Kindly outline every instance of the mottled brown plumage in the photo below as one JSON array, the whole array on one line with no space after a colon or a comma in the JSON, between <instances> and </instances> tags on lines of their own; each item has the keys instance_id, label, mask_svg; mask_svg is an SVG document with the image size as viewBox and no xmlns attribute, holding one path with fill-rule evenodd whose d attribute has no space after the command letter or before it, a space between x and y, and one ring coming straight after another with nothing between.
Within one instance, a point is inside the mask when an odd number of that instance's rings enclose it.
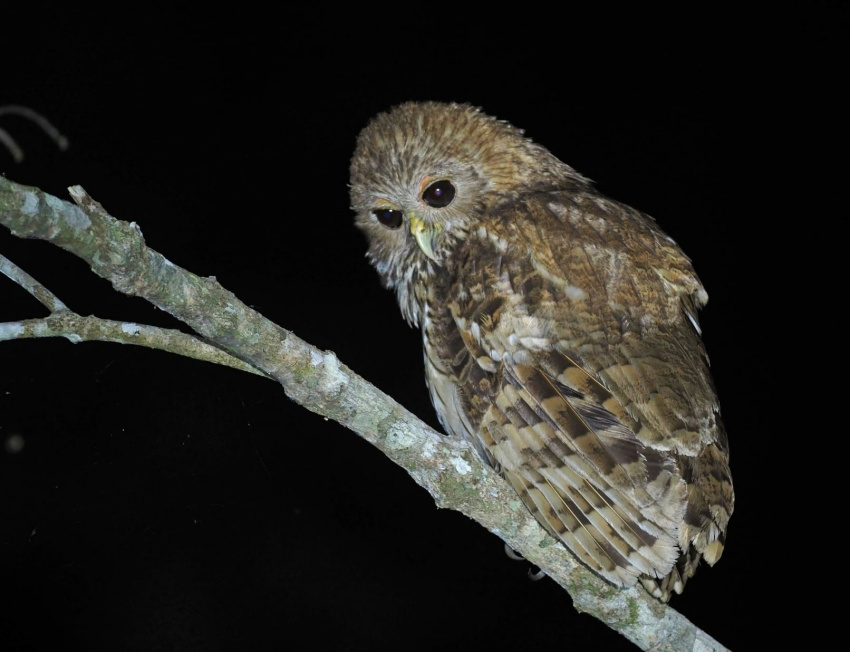
<instances>
[{"instance_id":1,"label":"mottled brown plumage","mask_svg":"<svg viewBox=\"0 0 850 652\"><path fill-rule=\"evenodd\" d=\"M483 457L509 481L538 521L586 565L617 586L631 586L639 579L650 592L665 601L691 577L702 557L712 564L719 558L734 501L726 439L695 312L708 300L688 258L648 215L600 195L589 181L517 129L466 104L407 103L377 116L360 134L351 164L351 199L357 226L368 236L368 256L387 287L394 289L405 319L422 330L427 384L440 421L448 433L470 439Z\"/></svg>"}]
</instances>

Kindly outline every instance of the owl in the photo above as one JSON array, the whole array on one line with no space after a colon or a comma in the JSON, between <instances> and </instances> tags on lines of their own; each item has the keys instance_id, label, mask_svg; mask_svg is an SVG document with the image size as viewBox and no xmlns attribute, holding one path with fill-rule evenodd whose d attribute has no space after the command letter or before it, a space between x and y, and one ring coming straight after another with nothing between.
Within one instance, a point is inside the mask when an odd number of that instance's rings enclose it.
<instances>
[{"instance_id":1,"label":"owl","mask_svg":"<svg viewBox=\"0 0 850 652\"><path fill-rule=\"evenodd\" d=\"M617 587L641 584L661 602L680 592L703 558L711 566L720 558L734 501L727 440L696 313L709 298L686 255L649 215L600 194L589 180L513 126L465 103L409 102L377 115L359 134L350 165L350 196L356 224L368 240L367 256L386 287L394 291L404 319L422 332L426 384L440 422L449 435L467 438L486 462L507 480L540 524L586 566Z\"/></svg>"}]
</instances>

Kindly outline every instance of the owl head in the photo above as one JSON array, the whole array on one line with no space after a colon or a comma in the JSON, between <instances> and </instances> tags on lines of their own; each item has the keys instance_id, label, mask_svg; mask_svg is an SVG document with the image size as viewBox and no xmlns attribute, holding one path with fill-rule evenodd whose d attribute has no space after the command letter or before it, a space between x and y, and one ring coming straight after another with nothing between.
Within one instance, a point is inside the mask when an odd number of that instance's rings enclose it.
<instances>
[{"instance_id":1,"label":"owl head","mask_svg":"<svg viewBox=\"0 0 850 652\"><path fill-rule=\"evenodd\" d=\"M482 113L479 108L466 104L427 102L408 102L378 115L360 132L350 168L351 207L356 212L356 224L365 234L369 243L367 255L387 287L395 288L408 321L415 321L402 300L417 277L432 274L447 264L453 251L485 213L496 211L500 203L514 201L520 194L562 188L565 180L585 184L587 180L508 123Z\"/></svg>"}]
</instances>

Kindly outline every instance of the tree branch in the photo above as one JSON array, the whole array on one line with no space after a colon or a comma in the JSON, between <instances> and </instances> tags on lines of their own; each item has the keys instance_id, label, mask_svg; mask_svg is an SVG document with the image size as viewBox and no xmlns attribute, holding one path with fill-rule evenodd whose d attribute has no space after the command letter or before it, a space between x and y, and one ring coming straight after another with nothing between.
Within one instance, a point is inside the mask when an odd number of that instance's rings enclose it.
<instances>
[{"instance_id":1,"label":"tree branch","mask_svg":"<svg viewBox=\"0 0 850 652\"><path fill-rule=\"evenodd\" d=\"M120 293L142 297L190 326L205 340L281 383L287 396L313 412L336 421L363 437L402 467L433 496L438 506L459 511L480 523L569 591L577 611L591 614L646 651L727 650L669 606L660 603L639 587L623 590L612 587L583 566L541 528L508 485L481 460L465 441L439 435L378 389L352 372L329 351L323 352L249 308L211 278L202 278L182 269L147 247L138 225L114 219L78 185L68 189L77 206L40 191L0 178L0 221L19 237L45 239L85 260L97 274L110 281ZM100 320L101 333L116 333L111 323ZM83 333L82 322L71 320L72 333ZM63 324L57 320L48 326L58 334ZM39 321L46 330L49 319Z\"/></svg>"},{"instance_id":2,"label":"tree branch","mask_svg":"<svg viewBox=\"0 0 850 652\"><path fill-rule=\"evenodd\" d=\"M0 271L27 291L52 312L47 318L0 323L0 341L18 339L54 337L64 337L74 343L85 341L103 341L126 344L132 344L161 350L238 369L259 375L266 375L257 369L222 350L198 338L174 329L167 329L140 324L102 319L92 316L82 316L73 312L57 297L50 290L4 256L0 255Z\"/></svg>"},{"instance_id":3,"label":"tree branch","mask_svg":"<svg viewBox=\"0 0 850 652\"><path fill-rule=\"evenodd\" d=\"M67 310L67 306L47 288L37 281L31 276L4 256L0 254L0 272L18 284L52 312Z\"/></svg>"}]
</instances>

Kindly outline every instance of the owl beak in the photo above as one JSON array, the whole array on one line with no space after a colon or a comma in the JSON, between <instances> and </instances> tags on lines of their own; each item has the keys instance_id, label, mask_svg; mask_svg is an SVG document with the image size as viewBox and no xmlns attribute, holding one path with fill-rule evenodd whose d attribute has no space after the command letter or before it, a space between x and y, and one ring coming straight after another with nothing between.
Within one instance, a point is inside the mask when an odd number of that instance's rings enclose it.
<instances>
[{"instance_id":1,"label":"owl beak","mask_svg":"<svg viewBox=\"0 0 850 652\"><path fill-rule=\"evenodd\" d=\"M436 240L440 232L440 228L436 225L429 228L421 218L412 213L409 215L410 225L410 231L423 253L429 258L435 262L439 262L434 251Z\"/></svg>"}]
</instances>

